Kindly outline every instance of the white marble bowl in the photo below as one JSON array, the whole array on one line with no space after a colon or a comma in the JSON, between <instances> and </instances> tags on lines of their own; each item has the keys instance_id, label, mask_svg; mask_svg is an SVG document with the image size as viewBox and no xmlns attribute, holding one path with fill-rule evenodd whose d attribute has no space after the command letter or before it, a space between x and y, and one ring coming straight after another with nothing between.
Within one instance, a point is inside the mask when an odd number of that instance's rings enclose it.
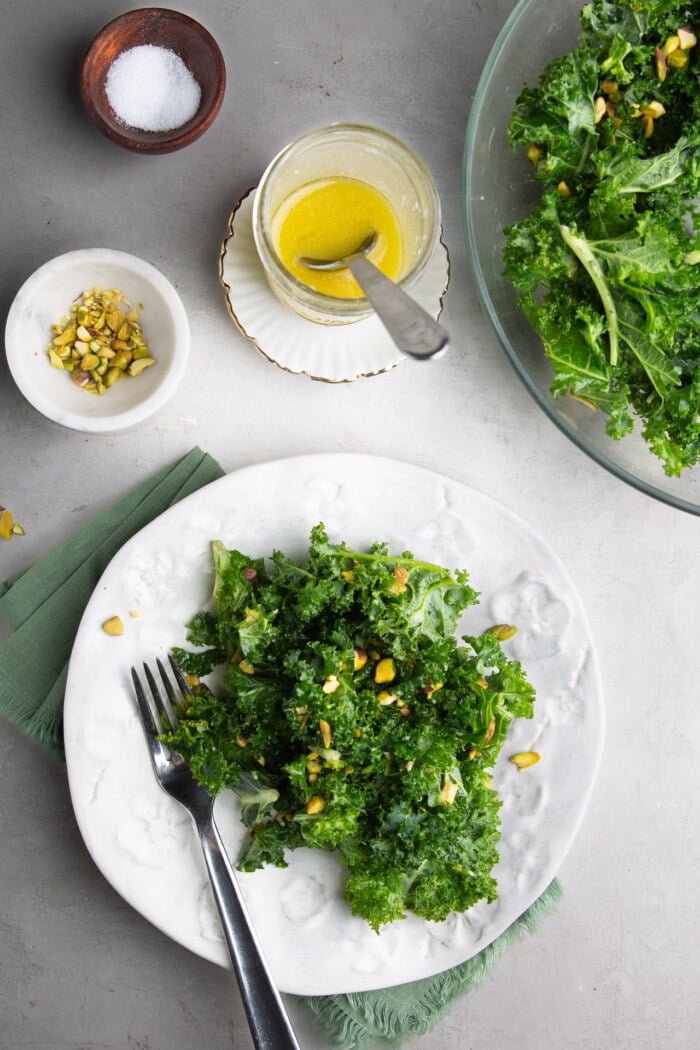
<instances>
[{"instance_id":1,"label":"white marble bowl","mask_svg":"<svg viewBox=\"0 0 700 1050\"><path fill-rule=\"evenodd\" d=\"M158 411L172 395L182 379L189 354L189 323L181 299L169 281L152 265L130 254L109 249L82 249L67 253L47 262L31 275L18 292L8 314L5 337L7 361L12 375L23 396L44 416L66 427L89 433L108 433L132 428ZM68 373L50 366L46 350L51 337L51 325L67 314L72 303L83 291L96 285L108 289L119 289L133 305L143 304L139 319L156 364L136 378L129 378L113 386L102 396L88 393L72 382Z\"/></svg>"}]
</instances>

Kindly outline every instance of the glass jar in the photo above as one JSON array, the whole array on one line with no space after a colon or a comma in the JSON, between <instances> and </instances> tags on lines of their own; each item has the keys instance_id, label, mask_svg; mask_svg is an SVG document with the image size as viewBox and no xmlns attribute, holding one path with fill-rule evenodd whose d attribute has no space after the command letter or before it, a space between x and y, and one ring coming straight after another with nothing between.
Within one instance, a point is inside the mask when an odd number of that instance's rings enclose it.
<instances>
[{"instance_id":1,"label":"glass jar","mask_svg":"<svg viewBox=\"0 0 700 1050\"><path fill-rule=\"evenodd\" d=\"M318 323L333 325L350 323L372 315L373 310L365 297L339 298L322 293L306 285L288 271L280 260L271 233L275 214L288 198L304 186L324 179L349 178L366 183L384 196L396 214L402 238L402 265L397 281L407 291L419 280L437 245L440 227L440 203L432 177L422 161L401 141L381 130L362 125L337 123L309 132L285 147L272 161L262 176L254 201L253 226L256 247L268 280L276 296L287 306L303 317Z\"/></svg>"}]
</instances>

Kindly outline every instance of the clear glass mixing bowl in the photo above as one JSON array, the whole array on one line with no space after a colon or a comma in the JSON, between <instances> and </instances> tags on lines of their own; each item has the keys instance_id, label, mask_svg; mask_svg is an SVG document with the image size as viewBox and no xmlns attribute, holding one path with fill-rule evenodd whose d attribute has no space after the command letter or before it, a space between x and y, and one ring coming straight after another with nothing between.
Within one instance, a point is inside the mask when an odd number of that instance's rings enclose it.
<instances>
[{"instance_id":1,"label":"clear glass mixing bowl","mask_svg":"<svg viewBox=\"0 0 700 1050\"><path fill-rule=\"evenodd\" d=\"M568 397L554 399L549 392L553 372L541 343L517 305L514 291L502 274L503 228L524 217L541 195L541 186L533 179L523 150L514 153L507 140L507 128L516 98L524 84L535 85L548 60L571 49L577 42L579 4L570 0L520 0L498 36L479 81L467 129L464 162L464 215L467 249L479 297L502 346L523 384L546 414L576 445L609 471L641 491L672 506L700 515L700 465L684 473L681 478L670 478L641 438L639 425L631 436L616 442L604 433L605 417Z\"/></svg>"}]
</instances>

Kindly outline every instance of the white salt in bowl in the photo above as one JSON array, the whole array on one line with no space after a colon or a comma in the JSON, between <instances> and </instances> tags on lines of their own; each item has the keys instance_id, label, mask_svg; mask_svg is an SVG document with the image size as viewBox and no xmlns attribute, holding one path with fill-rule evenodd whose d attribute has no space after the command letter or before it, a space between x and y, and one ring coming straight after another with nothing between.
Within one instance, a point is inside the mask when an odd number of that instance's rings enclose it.
<instances>
[{"instance_id":1,"label":"white salt in bowl","mask_svg":"<svg viewBox=\"0 0 700 1050\"><path fill-rule=\"evenodd\" d=\"M198 139L211 125L221 108L226 86L226 73L223 55L212 35L196 20L180 12L162 8L140 8L120 15L103 28L92 42L82 63L80 81L82 99L88 113L100 131L118 145L141 154L162 154L181 149ZM128 51L144 44L174 52L190 72L199 86L201 93L198 109L182 126L170 130L152 131L131 127L123 122L114 111L107 96L106 83L112 63Z\"/></svg>"},{"instance_id":2,"label":"white salt in bowl","mask_svg":"<svg viewBox=\"0 0 700 1050\"><path fill-rule=\"evenodd\" d=\"M176 390L183 377L189 355L190 336L188 319L180 297L168 280L152 265L130 254L110 249L81 249L64 254L46 263L31 275L17 293L8 315L5 334L6 355L11 374L24 397L44 416L66 427L88 433L108 433L129 429L143 422L163 407ZM47 349L52 337L51 326L68 313L71 305L82 292L95 286L119 290L134 307L143 304L139 319L146 342L156 363L137 377L125 377L100 396L85 391L73 382L69 373L50 365Z\"/></svg>"}]
</instances>

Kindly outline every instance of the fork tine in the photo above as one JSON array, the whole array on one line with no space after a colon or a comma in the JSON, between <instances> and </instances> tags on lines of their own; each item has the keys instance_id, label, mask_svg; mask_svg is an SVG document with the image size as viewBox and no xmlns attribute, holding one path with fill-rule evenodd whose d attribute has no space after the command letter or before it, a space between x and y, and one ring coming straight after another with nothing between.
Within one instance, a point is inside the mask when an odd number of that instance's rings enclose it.
<instances>
[{"instance_id":1,"label":"fork tine","mask_svg":"<svg viewBox=\"0 0 700 1050\"><path fill-rule=\"evenodd\" d=\"M132 679L143 726L146 737L151 749L157 745L157 727L149 704L139 677L135 669L132 666L131 671Z\"/></svg>"},{"instance_id":2,"label":"fork tine","mask_svg":"<svg viewBox=\"0 0 700 1050\"><path fill-rule=\"evenodd\" d=\"M169 722L167 712L154 677L148 665L144 662L143 666L157 712L158 716L156 724L160 723L159 732L163 732L163 729L168 727Z\"/></svg>"},{"instance_id":3,"label":"fork tine","mask_svg":"<svg viewBox=\"0 0 700 1050\"><path fill-rule=\"evenodd\" d=\"M182 696L184 702L187 703L188 699L193 697L193 693L182 672L171 653L169 653L168 656L169 662L179 686Z\"/></svg>"},{"instance_id":4,"label":"fork tine","mask_svg":"<svg viewBox=\"0 0 700 1050\"><path fill-rule=\"evenodd\" d=\"M158 657L156 661L167 696L167 701L164 706L172 728L177 730L178 724L178 720L176 711L177 701L173 687L169 677L160 659Z\"/></svg>"}]
</instances>

